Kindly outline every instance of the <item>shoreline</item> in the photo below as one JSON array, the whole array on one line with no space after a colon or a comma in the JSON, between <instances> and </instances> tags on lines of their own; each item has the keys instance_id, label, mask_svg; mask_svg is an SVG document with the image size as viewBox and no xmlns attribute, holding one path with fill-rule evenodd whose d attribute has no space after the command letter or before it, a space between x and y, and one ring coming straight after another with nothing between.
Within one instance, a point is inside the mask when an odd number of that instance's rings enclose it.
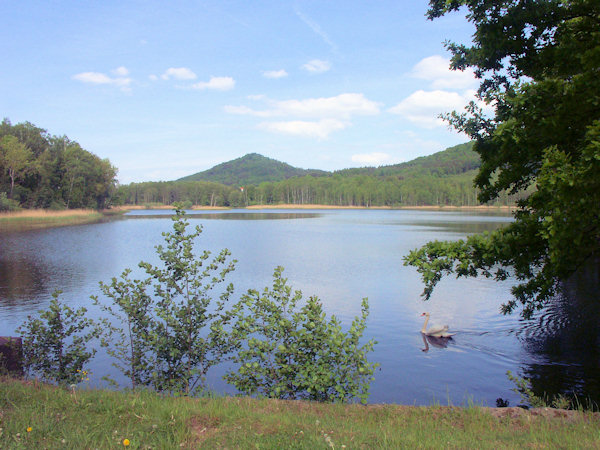
<instances>
[{"instance_id":1,"label":"shoreline","mask_svg":"<svg viewBox=\"0 0 600 450\"><path fill-rule=\"evenodd\" d=\"M150 208L140 205L123 205L104 210L78 209L53 211L55 210L34 209L22 210L15 212L0 212L0 232L17 231L24 231L73 225L93 224L106 220L112 216L122 215L131 210L165 210L174 209L173 205L154 205ZM369 207L357 206L343 206L312 204L297 205L293 204L279 204L275 205L250 205L238 209L253 210L275 210L279 209L288 210L409 210L436 211L465 211L510 213L516 210L516 206L404 206L400 207L378 206ZM224 211L236 208L217 206L212 207L195 205L190 210L195 211Z\"/></svg>"},{"instance_id":2,"label":"shoreline","mask_svg":"<svg viewBox=\"0 0 600 450\"><path fill-rule=\"evenodd\" d=\"M110 210L117 210L126 212L130 210L163 210L174 209L174 205L150 205L149 208L144 205L123 205L119 206L115 206ZM193 205L191 210L229 210L234 208L229 207L219 206L209 206Z\"/></svg>"},{"instance_id":3,"label":"shoreline","mask_svg":"<svg viewBox=\"0 0 600 450\"><path fill-rule=\"evenodd\" d=\"M407 210L456 211L502 211L511 212L516 210L516 206L489 206L485 205L469 206L451 206L443 205L437 206L433 205L415 206L400 206L396 207L384 206L374 206L370 207L358 206L339 206L331 205L309 204L302 205L288 204L279 204L277 205L251 205L244 208L247 209L337 209L360 210Z\"/></svg>"},{"instance_id":4,"label":"shoreline","mask_svg":"<svg viewBox=\"0 0 600 450\"><path fill-rule=\"evenodd\" d=\"M40 209L33 209L14 212L6 212L0 213L0 232L26 231L58 227L74 225L83 225L97 223L107 219L112 216L123 214L125 211L115 209L105 210L78 209L57 211Z\"/></svg>"}]
</instances>

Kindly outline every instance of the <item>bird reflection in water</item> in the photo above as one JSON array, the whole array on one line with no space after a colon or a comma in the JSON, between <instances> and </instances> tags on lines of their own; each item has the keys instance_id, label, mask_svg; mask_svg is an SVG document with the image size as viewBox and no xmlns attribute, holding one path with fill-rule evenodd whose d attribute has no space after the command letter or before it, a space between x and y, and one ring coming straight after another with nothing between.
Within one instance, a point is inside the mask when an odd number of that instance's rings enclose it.
<instances>
[{"instance_id":1,"label":"bird reflection in water","mask_svg":"<svg viewBox=\"0 0 600 450\"><path fill-rule=\"evenodd\" d=\"M448 332L448 325L438 326L433 326L427 330L427 325L430 317L429 313L425 312L420 316L425 317L425 321L421 330L421 334L425 348L421 350L428 353L429 349L429 344L437 348L446 348L449 342L454 334Z\"/></svg>"},{"instance_id":2,"label":"bird reflection in water","mask_svg":"<svg viewBox=\"0 0 600 450\"><path fill-rule=\"evenodd\" d=\"M450 337L443 337L429 336L425 334L421 333L421 334L425 348L421 349L424 353L429 351L429 343L432 347L439 348L447 348L449 341L453 339Z\"/></svg>"}]
</instances>

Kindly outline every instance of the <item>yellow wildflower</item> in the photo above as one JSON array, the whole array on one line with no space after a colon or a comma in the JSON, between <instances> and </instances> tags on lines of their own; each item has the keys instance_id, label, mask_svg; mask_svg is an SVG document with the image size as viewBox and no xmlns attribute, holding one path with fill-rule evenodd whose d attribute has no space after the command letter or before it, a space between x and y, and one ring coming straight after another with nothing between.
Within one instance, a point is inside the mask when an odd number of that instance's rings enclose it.
<instances>
[{"instance_id":1,"label":"yellow wildflower","mask_svg":"<svg viewBox=\"0 0 600 450\"><path fill-rule=\"evenodd\" d=\"M129 446L130 445L130 441L128 439L124 439L123 441L123 445L125 446Z\"/></svg>"},{"instance_id":2,"label":"yellow wildflower","mask_svg":"<svg viewBox=\"0 0 600 450\"><path fill-rule=\"evenodd\" d=\"M26 431L28 432L28 433L32 431L32 427L27 427Z\"/></svg>"}]
</instances>

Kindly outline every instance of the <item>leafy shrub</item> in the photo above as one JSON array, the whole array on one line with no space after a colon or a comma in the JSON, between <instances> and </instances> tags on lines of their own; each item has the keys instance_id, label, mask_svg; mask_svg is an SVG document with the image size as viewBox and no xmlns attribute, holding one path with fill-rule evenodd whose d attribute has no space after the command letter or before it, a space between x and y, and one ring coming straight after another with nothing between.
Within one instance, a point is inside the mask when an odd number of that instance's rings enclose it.
<instances>
[{"instance_id":1,"label":"leafy shrub","mask_svg":"<svg viewBox=\"0 0 600 450\"><path fill-rule=\"evenodd\" d=\"M240 348L233 359L239 366L236 371L229 371L224 378L243 393L251 395L255 394L284 399L304 399L322 401L348 401L358 397L363 403L367 402L370 381L377 364L367 362L367 354L371 351L376 342L371 340L361 347L359 341L364 331L368 314L368 301L363 299L361 316L356 318L347 333L342 332L340 322L333 316L328 320L317 297L311 297L298 311L297 307L302 298L302 293L296 290L292 296L292 289L282 277L283 268L275 268L272 290L267 288L261 293L251 290L243 297L237 312L238 317L234 328L239 338L246 341L244 348Z\"/></svg>"},{"instance_id":2,"label":"leafy shrub","mask_svg":"<svg viewBox=\"0 0 600 450\"><path fill-rule=\"evenodd\" d=\"M224 308L233 290L233 284L226 285L215 303L211 296L211 291L225 280L226 275L234 269L235 261L229 261L230 252L226 248L209 261L211 253L207 250L198 256L194 251L194 240L201 234L201 228L197 226L192 234L187 232L188 223L181 205L177 205L176 214L173 218L173 232L163 233L166 246L158 245L156 251L162 263L161 267L140 261L139 266L145 270L147 278L143 280L133 280L129 277L130 271L123 272L120 281L113 277L110 284L101 283L102 292L113 301L114 306L99 306L119 323L113 326L107 318L103 321L107 330L103 338L104 345L109 346L109 353L119 361L114 365L131 379L132 386L145 385L161 391L192 393L197 387L203 387L207 371L216 364L220 363L235 345L232 337L225 329L232 318L232 313ZM151 285L154 293L146 292Z\"/></svg>"},{"instance_id":3,"label":"leafy shrub","mask_svg":"<svg viewBox=\"0 0 600 450\"><path fill-rule=\"evenodd\" d=\"M48 310L40 312L39 318L28 317L24 324L17 330L23 336L23 363L25 371L29 374L39 375L42 379L55 382L61 385L75 384L86 378L84 367L95 354L95 349L90 350L86 347L92 339L97 338L99 333L98 329L91 320L84 317L87 311L84 307L74 310L58 301L59 291L54 293Z\"/></svg>"},{"instance_id":4,"label":"leafy shrub","mask_svg":"<svg viewBox=\"0 0 600 450\"><path fill-rule=\"evenodd\" d=\"M152 385L152 362L150 355L152 348L151 329L153 300L146 292L146 287L151 283L151 279L142 280L132 280L129 276L132 270L126 269L121 275L120 281L113 277L110 284L99 283L103 293L112 300L112 304L101 304L96 296L91 296L94 303L110 316L99 319L103 325L102 346L106 348L109 355L114 358L113 366L130 379L132 388L142 385ZM111 378L106 376L102 377L115 385L118 384ZM112 316L112 320L108 319Z\"/></svg>"}]
</instances>

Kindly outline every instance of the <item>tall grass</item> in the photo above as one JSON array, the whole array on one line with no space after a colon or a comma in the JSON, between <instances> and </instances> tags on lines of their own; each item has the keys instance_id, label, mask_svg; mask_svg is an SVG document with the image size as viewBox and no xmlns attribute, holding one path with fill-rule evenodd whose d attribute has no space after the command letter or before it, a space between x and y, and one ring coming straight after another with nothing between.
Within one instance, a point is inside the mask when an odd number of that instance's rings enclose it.
<instances>
[{"instance_id":1,"label":"tall grass","mask_svg":"<svg viewBox=\"0 0 600 450\"><path fill-rule=\"evenodd\" d=\"M98 213L97 211L92 209L81 209L61 210L57 211L53 210L35 209L23 210L12 212L6 212L0 213L0 220L29 219L40 219L70 217L87 216Z\"/></svg>"},{"instance_id":2,"label":"tall grass","mask_svg":"<svg viewBox=\"0 0 600 450\"><path fill-rule=\"evenodd\" d=\"M146 391L136 392L122 392L91 390L66 390L34 382L0 380L0 407L1 415L0 448L117 448L127 439L131 448L316 448L530 448L598 448L600 444L600 418L599 414L575 412L569 419L553 419L535 416L528 412L496 418L485 409L477 407L459 408L435 406L431 407L410 407L395 405L373 405L369 406L282 401L241 397L174 398Z\"/></svg>"},{"instance_id":3,"label":"tall grass","mask_svg":"<svg viewBox=\"0 0 600 450\"><path fill-rule=\"evenodd\" d=\"M98 222L104 218L105 214L96 210L86 209L60 210L61 211L33 209L35 210L24 210L13 212L6 212L0 213L0 232L7 231L19 231L46 228L60 226L84 224Z\"/></svg>"}]
</instances>

